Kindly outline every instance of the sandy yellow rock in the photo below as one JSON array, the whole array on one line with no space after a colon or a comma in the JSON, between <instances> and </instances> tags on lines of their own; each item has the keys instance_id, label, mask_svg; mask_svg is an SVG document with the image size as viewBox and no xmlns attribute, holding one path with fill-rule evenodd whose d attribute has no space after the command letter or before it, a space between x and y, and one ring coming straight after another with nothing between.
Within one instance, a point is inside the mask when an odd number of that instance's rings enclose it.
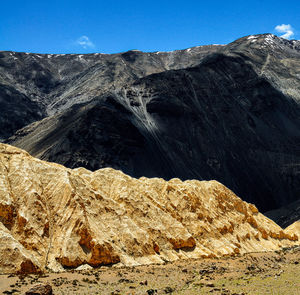
<instances>
[{"instance_id":1,"label":"sandy yellow rock","mask_svg":"<svg viewBox=\"0 0 300 295\"><path fill-rule=\"evenodd\" d=\"M2 273L8 273L12 272L19 273L37 272L41 271L37 265L39 265L39 263L35 258L34 252L33 255L27 250L23 247L21 243L14 238L10 233L8 229L0 222L0 269Z\"/></svg>"},{"instance_id":2,"label":"sandy yellow rock","mask_svg":"<svg viewBox=\"0 0 300 295\"><path fill-rule=\"evenodd\" d=\"M121 172L108 168L92 172L82 168L71 170L57 164L45 162L32 157L27 153L10 145L0 144L0 272L32 271L47 270L60 271L66 268L76 268L86 264L95 267L119 263L126 265L157 263L179 259L194 258L241 254L246 252L275 250L282 246L291 246L298 242L298 237L292 232L283 231L280 227L260 213L254 205L244 202L231 191L216 181L182 181L178 179L167 181L157 178L146 178L134 179ZM19 267L14 267L13 258L15 263Z\"/></svg>"},{"instance_id":3,"label":"sandy yellow rock","mask_svg":"<svg viewBox=\"0 0 300 295\"><path fill-rule=\"evenodd\" d=\"M299 238L300 236L300 220L299 220L295 222L286 228L285 231L286 233L291 235L296 234Z\"/></svg>"}]
</instances>

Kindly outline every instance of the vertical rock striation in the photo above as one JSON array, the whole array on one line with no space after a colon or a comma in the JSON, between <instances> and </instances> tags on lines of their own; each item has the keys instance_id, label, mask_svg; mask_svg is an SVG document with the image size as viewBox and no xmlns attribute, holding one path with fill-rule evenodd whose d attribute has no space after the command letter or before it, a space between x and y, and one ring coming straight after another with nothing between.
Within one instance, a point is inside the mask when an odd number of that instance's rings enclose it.
<instances>
[{"instance_id":1,"label":"vertical rock striation","mask_svg":"<svg viewBox=\"0 0 300 295\"><path fill-rule=\"evenodd\" d=\"M59 271L88 264L94 267L119 263L126 265L157 263L179 259L209 257L240 254L253 251L268 251L295 244L298 240L298 236L292 232L286 233L280 227L260 213L254 205L244 202L231 191L217 181L199 181L195 180L183 181L176 179L168 181L158 178L149 179L144 177L137 179L110 168L103 169L92 172L82 168L72 170L57 164L45 162L32 157L26 152L8 145L0 144L0 267L1 273L18 272L35 272L49 270Z\"/></svg>"}]
</instances>

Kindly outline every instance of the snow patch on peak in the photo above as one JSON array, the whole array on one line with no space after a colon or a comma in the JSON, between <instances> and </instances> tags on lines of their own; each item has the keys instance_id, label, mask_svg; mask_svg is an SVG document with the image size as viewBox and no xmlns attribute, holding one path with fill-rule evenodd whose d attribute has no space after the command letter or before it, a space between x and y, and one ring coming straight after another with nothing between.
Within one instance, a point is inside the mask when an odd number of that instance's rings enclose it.
<instances>
[{"instance_id":1,"label":"snow patch on peak","mask_svg":"<svg viewBox=\"0 0 300 295\"><path fill-rule=\"evenodd\" d=\"M273 50L275 46L277 47L281 45L277 43L279 42L275 42L276 40L275 41L275 36L271 34L267 34L264 39L264 45L262 46L266 47L264 46L269 46L273 48Z\"/></svg>"},{"instance_id":2,"label":"snow patch on peak","mask_svg":"<svg viewBox=\"0 0 300 295\"><path fill-rule=\"evenodd\" d=\"M81 54L82 55L78 55L77 58L78 60L82 62L86 62L86 59L84 58L85 56Z\"/></svg>"},{"instance_id":3,"label":"snow patch on peak","mask_svg":"<svg viewBox=\"0 0 300 295\"><path fill-rule=\"evenodd\" d=\"M270 34L266 36L265 41L270 42L274 42L274 36Z\"/></svg>"}]
</instances>

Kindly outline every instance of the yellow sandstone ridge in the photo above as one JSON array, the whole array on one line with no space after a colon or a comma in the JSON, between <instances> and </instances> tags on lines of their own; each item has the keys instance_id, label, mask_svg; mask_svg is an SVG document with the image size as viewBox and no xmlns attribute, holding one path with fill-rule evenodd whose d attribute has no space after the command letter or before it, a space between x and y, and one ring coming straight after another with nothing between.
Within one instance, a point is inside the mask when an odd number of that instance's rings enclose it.
<instances>
[{"instance_id":1,"label":"yellow sandstone ridge","mask_svg":"<svg viewBox=\"0 0 300 295\"><path fill-rule=\"evenodd\" d=\"M254 205L244 202L226 187L216 181L182 181L178 179L167 181L157 178L149 179L144 177L135 179L121 172L108 168L92 172L82 168L71 170L57 164L45 162L32 157L24 151L8 145L0 144L0 273L16 272L61 271L65 268L76 268L86 263L94 267L113 264L132 265L159 263L181 259L243 254L247 252L276 250L280 247L294 245L299 239L293 232L284 232L280 227L260 213Z\"/></svg>"},{"instance_id":2,"label":"yellow sandstone ridge","mask_svg":"<svg viewBox=\"0 0 300 295\"><path fill-rule=\"evenodd\" d=\"M289 234L295 234L299 236L300 236L300 220L299 220L295 222L289 226L285 229L285 232Z\"/></svg>"}]
</instances>

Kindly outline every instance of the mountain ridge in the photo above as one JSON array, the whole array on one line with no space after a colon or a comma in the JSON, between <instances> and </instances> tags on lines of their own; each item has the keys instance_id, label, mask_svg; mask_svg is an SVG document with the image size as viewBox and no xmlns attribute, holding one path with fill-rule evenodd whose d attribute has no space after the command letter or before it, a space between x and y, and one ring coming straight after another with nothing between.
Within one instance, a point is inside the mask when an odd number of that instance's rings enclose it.
<instances>
[{"instance_id":1,"label":"mountain ridge","mask_svg":"<svg viewBox=\"0 0 300 295\"><path fill-rule=\"evenodd\" d=\"M66 94L62 95L58 91L50 107L58 109L53 114L18 131L6 142L28 150L34 155L46 160L55 161L73 168L81 166L94 170L103 167L111 167L122 170L132 176L158 176L168 179L172 177L206 179L217 179L246 200L254 203L263 211L277 208L295 200L299 194L300 181L298 172L300 127L300 85L299 81L300 53L298 42L285 40L270 34L243 37L227 45L214 48L215 52L196 49L179 51L175 53L153 54L144 54L139 51L121 53L117 59L91 66L88 70L80 71L84 65L77 55L76 62L67 66L77 66L80 73L71 79L65 68L66 82L58 87ZM158 61L157 55L165 55L166 59Z\"/></svg>"}]
</instances>

